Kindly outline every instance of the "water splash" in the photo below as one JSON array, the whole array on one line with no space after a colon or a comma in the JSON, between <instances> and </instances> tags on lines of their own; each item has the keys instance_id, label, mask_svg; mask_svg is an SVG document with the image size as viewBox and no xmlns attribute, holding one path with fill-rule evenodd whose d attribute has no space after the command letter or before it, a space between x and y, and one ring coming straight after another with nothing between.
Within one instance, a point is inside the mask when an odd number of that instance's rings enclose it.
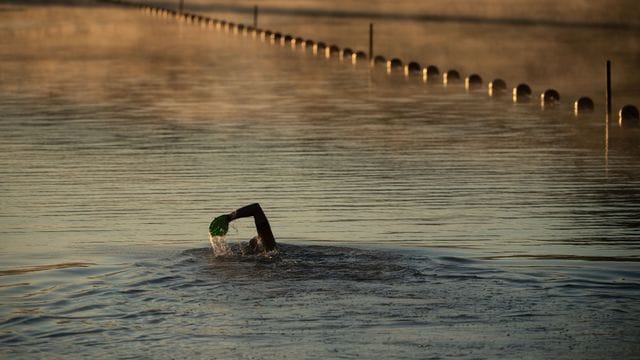
<instances>
[{"instance_id":1,"label":"water splash","mask_svg":"<svg viewBox=\"0 0 640 360\"><path fill-rule=\"evenodd\" d=\"M214 256L219 257L229 256L233 255L233 252L228 244L226 240L226 236L214 236L209 233L209 238Z\"/></svg>"},{"instance_id":2,"label":"water splash","mask_svg":"<svg viewBox=\"0 0 640 360\"><path fill-rule=\"evenodd\" d=\"M278 248L267 252L261 247L257 250L252 250L248 243L238 241L238 244L228 244L226 236L214 236L209 233L209 239L214 257L258 257L269 260L275 260L280 258L281 254Z\"/></svg>"}]
</instances>

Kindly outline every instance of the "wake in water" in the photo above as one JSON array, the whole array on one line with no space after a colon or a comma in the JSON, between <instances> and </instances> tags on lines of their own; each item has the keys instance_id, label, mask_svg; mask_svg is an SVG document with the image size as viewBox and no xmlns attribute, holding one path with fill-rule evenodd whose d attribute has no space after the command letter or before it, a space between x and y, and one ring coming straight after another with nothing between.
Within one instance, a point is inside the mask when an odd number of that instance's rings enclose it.
<instances>
[{"instance_id":1,"label":"wake in water","mask_svg":"<svg viewBox=\"0 0 640 360\"><path fill-rule=\"evenodd\" d=\"M238 242L237 246L230 245L227 241L226 236L216 236L209 234L209 239L214 257L220 257L224 258L240 256L259 256L270 259L280 256L280 252L277 248L269 251L261 250L254 250L246 243Z\"/></svg>"}]
</instances>

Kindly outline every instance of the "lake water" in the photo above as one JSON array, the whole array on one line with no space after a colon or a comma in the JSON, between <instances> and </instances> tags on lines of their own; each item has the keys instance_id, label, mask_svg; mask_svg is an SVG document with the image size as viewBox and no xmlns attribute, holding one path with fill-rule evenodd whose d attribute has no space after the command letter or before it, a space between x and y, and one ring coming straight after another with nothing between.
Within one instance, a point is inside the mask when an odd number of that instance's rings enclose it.
<instances>
[{"instance_id":1,"label":"lake water","mask_svg":"<svg viewBox=\"0 0 640 360\"><path fill-rule=\"evenodd\" d=\"M419 81L286 48L145 15L139 11L80 2L72 6L9 2L0 5L0 346L3 357L200 358L636 358L640 350L640 129L604 125L600 81L578 76L585 69L601 69L604 57L587 56L607 46L614 48L615 109L629 102L639 105L637 30L515 27L536 51L555 53L562 62L547 68L521 51L522 40L507 34L500 59L453 45L434 55L443 69L455 58L464 75L477 70L487 79L501 75L512 86L518 81L530 82L536 92L557 85L563 97L559 106L542 111L537 101L515 105L507 98L490 99L483 90L467 94L461 86L424 85ZM214 257L206 234L211 218L252 202L260 202L270 220L281 251L272 257L239 255L236 244L255 235L252 220L239 220L226 239L236 254ZM474 29L485 45L497 40L508 26L492 24L424 24L389 20L380 24L380 52L454 43ZM366 38L346 26L349 21L279 15L261 17L264 24L305 36L319 35L341 44L365 48ZM412 48L406 38L395 43L383 29L434 27L444 27L455 42L430 33ZM577 118L571 112L572 100L581 95L593 96L597 109L592 116ZM590 31L595 46L584 53L569 46ZM570 56L580 57L577 68L562 70ZM546 32L560 33L559 41L545 45ZM229 12L218 17L248 17L242 12ZM215 8L197 8L212 16ZM464 69L465 58L475 67Z\"/></svg>"}]
</instances>

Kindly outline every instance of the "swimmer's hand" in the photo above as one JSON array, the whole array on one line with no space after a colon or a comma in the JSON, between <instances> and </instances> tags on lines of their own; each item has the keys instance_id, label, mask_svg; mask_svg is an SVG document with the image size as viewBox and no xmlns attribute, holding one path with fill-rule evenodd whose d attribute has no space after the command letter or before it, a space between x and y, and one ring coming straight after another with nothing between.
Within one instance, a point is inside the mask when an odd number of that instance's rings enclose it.
<instances>
[{"instance_id":1,"label":"swimmer's hand","mask_svg":"<svg viewBox=\"0 0 640 360\"><path fill-rule=\"evenodd\" d=\"M229 216L227 215L222 215L217 217L211 222L211 223L209 227L209 233L213 236L224 236L228 232L229 220Z\"/></svg>"}]
</instances>

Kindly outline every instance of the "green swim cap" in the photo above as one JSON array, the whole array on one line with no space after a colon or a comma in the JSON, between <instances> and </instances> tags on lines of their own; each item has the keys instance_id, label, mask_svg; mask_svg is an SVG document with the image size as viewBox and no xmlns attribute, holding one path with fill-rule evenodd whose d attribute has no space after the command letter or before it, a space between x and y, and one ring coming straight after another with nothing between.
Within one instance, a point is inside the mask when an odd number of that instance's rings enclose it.
<instances>
[{"instance_id":1,"label":"green swim cap","mask_svg":"<svg viewBox=\"0 0 640 360\"><path fill-rule=\"evenodd\" d=\"M228 215L223 215L216 217L211 223L209 227L209 233L213 236L222 236L226 234L228 230L229 221L228 220Z\"/></svg>"}]
</instances>

